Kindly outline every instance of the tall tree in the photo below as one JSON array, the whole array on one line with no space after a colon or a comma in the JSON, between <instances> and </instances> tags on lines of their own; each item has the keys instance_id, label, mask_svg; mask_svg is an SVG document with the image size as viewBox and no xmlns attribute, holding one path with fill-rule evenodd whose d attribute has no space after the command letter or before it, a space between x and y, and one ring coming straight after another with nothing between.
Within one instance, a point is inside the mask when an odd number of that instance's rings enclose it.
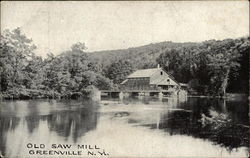
<instances>
[{"instance_id":1,"label":"tall tree","mask_svg":"<svg viewBox=\"0 0 250 158\"><path fill-rule=\"evenodd\" d=\"M7 83L7 85L0 85L3 86L2 91L11 90L14 94L16 90L16 89L22 87L24 81L25 75L24 71L29 62L34 56L34 51L37 47L32 43L32 39L27 38L23 33L22 35L20 28L18 28L11 31L7 30L3 31L3 33L1 36L1 45L0 49L1 57L0 55L1 69L1 79L1 83Z\"/></svg>"},{"instance_id":2,"label":"tall tree","mask_svg":"<svg viewBox=\"0 0 250 158\"><path fill-rule=\"evenodd\" d=\"M239 61L239 58L241 55L238 50L239 45L232 40L225 40L222 42L218 43L211 48L211 52L208 54L210 70L210 73L212 73L212 83L215 81L219 88L219 93L221 93L221 95L225 96L226 92L226 89L228 85L229 75L231 70L237 68L239 68L240 65L238 61Z\"/></svg>"}]
</instances>

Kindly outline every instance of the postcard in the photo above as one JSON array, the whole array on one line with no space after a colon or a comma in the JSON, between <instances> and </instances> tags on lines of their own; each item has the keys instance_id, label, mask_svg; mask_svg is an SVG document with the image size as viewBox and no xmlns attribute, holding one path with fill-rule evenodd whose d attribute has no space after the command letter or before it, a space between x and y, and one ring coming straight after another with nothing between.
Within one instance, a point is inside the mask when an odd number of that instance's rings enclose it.
<instances>
[{"instance_id":1,"label":"postcard","mask_svg":"<svg viewBox=\"0 0 250 158\"><path fill-rule=\"evenodd\" d=\"M249 1L1 1L1 25L0 70L1 77L0 96L0 158L120 158L125 157L158 158L207 157L212 158L249 157L250 124L249 95Z\"/></svg>"}]
</instances>

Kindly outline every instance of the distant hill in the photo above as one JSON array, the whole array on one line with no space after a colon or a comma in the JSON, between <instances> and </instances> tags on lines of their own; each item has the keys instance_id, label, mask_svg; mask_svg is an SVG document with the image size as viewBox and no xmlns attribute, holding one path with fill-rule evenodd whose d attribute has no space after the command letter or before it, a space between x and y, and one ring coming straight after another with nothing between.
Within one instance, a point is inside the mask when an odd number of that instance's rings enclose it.
<instances>
[{"instance_id":1,"label":"distant hill","mask_svg":"<svg viewBox=\"0 0 250 158\"><path fill-rule=\"evenodd\" d=\"M152 43L147 45L125 49L113 50L106 50L102 51L90 52L88 54L91 59L97 61L103 65L105 67L110 64L121 59L124 60L128 60L137 68L146 68L155 67L156 65L156 59L165 49L183 47L190 46L194 46L200 43L190 43L192 42L184 43L176 43L168 41L164 42L156 43Z\"/></svg>"},{"instance_id":2,"label":"distant hill","mask_svg":"<svg viewBox=\"0 0 250 158\"><path fill-rule=\"evenodd\" d=\"M248 93L249 82L248 78L249 66L249 37L241 37L243 38L218 40L210 40L199 42L176 43L168 41L156 43L152 43L147 45L125 49L97 51L87 53L90 60L97 62L100 64L102 71L102 75L112 80L126 76L127 72L126 67L128 66L122 61L125 61L134 67L132 69L139 69L152 68L157 66L157 60L163 68L168 64L168 72L172 74L178 82L188 83L192 81L197 81L197 85L191 87L195 89L201 94L207 95L208 93L218 95L221 91L222 84L227 79L227 92ZM121 63L126 69L119 70L120 66L119 64L113 65L113 63ZM227 71L230 72L226 77L225 72L228 64L231 68ZM114 68L114 72L110 72L111 68ZM163 62L167 59L169 63ZM165 57L161 54L168 54ZM234 63L240 66L233 66ZM108 76L112 73L112 77ZM224 60L225 57L228 60Z\"/></svg>"}]
</instances>

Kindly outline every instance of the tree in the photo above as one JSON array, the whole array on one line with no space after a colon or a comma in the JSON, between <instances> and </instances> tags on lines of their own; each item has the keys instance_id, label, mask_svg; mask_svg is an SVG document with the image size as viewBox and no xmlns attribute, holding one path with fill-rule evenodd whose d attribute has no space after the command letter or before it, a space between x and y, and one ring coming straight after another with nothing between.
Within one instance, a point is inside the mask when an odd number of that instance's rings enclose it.
<instances>
[{"instance_id":1,"label":"tree","mask_svg":"<svg viewBox=\"0 0 250 158\"><path fill-rule=\"evenodd\" d=\"M234 69L239 68L240 65L238 61L241 55L238 50L239 45L237 44L232 40L226 40L213 46L210 53L208 54L210 70L210 73L212 73L212 83L216 82L220 94L221 93L224 97L226 93L226 89L228 85L229 75L231 70Z\"/></svg>"},{"instance_id":2,"label":"tree","mask_svg":"<svg viewBox=\"0 0 250 158\"><path fill-rule=\"evenodd\" d=\"M166 49L156 60L167 72L174 76L177 81L187 83L192 77L191 71L197 65L191 60L192 54L191 49L189 50L184 49L186 48L180 48L176 49Z\"/></svg>"},{"instance_id":3,"label":"tree","mask_svg":"<svg viewBox=\"0 0 250 158\"><path fill-rule=\"evenodd\" d=\"M193 46L193 45L190 46L171 49L167 49L161 53L157 60L158 63L171 74L174 76L177 81L187 83L196 83L194 88L194 84L190 84L195 90L201 94L225 95L226 93L227 87L231 85L236 83L237 85L236 89L240 87L246 87L248 80L247 74L249 70L248 66L249 44L249 39L244 38L242 39L227 39L222 41L218 41L212 40L203 42ZM239 87L243 82L245 86L240 86ZM240 68L241 65L244 68ZM243 81L241 78L244 77ZM239 83L240 80L242 83Z\"/></svg>"},{"instance_id":4,"label":"tree","mask_svg":"<svg viewBox=\"0 0 250 158\"><path fill-rule=\"evenodd\" d=\"M99 64L95 61L89 59L88 54L84 52L85 45L77 43L72 46L70 50L66 51L61 54L57 56L50 54L46 60L44 61L45 63L46 81L45 79L44 85L46 85L47 89L52 91L57 92L63 96L69 97L73 94L79 93L83 92L86 87L91 86L95 86L100 89L108 89L111 87L111 83L108 79L101 75L101 68Z\"/></svg>"},{"instance_id":5,"label":"tree","mask_svg":"<svg viewBox=\"0 0 250 158\"><path fill-rule=\"evenodd\" d=\"M134 71L134 67L133 66L130 62L131 61L125 60L126 61L120 60L118 61L113 63L108 67L106 69L106 74L105 76L109 78L109 79L113 81L113 83L118 84L122 82L126 77Z\"/></svg>"},{"instance_id":6,"label":"tree","mask_svg":"<svg viewBox=\"0 0 250 158\"><path fill-rule=\"evenodd\" d=\"M87 49L87 48L85 44L86 43L77 42L79 43L76 43L71 46L71 50L74 52L85 52L83 51Z\"/></svg>"},{"instance_id":7,"label":"tree","mask_svg":"<svg viewBox=\"0 0 250 158\"><path fill-rule=\"evenodd\" d=\"M1 89L2 93L4 91L9 91L11 90L13 94L15 93L16 89L21 88L25 85L23 83L26 77L25 74L25 69L28 64L32 59L34 56L34 51L36 47L32 42L32 40L28 38L23 34L21 32L20 28L18 28L11 31L7 30L3 31L3 33L1 36L1 44L0 51L1 55L0 58L1 72L1 87L3 86ZM4 83L8 83L6 84L4 85Z\"/></svg>"}]
</instances>

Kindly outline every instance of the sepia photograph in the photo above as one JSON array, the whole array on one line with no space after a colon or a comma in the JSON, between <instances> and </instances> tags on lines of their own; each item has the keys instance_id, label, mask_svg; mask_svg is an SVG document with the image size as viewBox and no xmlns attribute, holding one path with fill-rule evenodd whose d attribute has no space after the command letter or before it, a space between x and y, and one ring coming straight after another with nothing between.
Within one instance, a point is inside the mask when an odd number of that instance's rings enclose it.
<instances>
[{"instance_id":1,"label":"sepia photograph","mask_svg":"<svg viewBox=\"0 0 250 158\"><path fill-rule=\"evenodd\" d=\"M229 1L1 1L0 76L0 158L144 158L248 158L250 154L249 65L250 42L249 29L249 1L245 0L234 1Z\"/></svg>"}]
</instances>

